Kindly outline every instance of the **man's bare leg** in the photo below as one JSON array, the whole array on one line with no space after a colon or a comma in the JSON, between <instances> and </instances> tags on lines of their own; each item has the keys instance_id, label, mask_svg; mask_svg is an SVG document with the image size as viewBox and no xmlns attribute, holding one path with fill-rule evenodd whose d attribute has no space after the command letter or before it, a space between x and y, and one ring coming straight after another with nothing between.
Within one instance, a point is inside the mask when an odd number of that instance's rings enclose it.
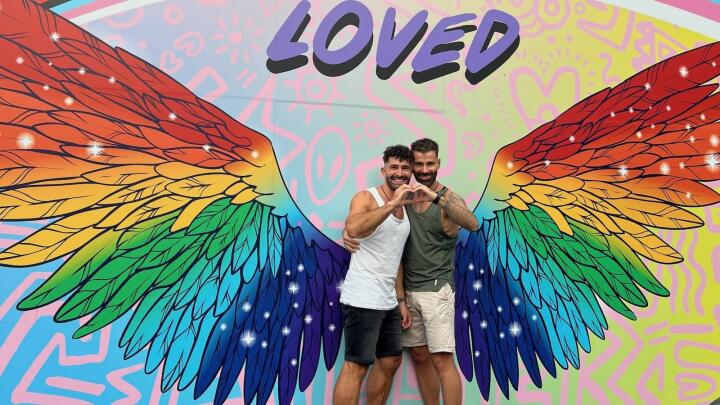
<instances>
[{"instance_id":1,"label":"man's bare leg","mask_svg":"<svg viewBox=\"0 0 720 405\"><path fill-rule=\"evenodd\" d=\"M417 347L412 347L410 351L416 373L416 376L424 405L438 405L440 400L440 379L434 365L429 351L427 346L419 346Z\"/></svg>"},{"instance_id":2,"label":"man's bare leg","mask_svg":"<svg viewBox=\"0 0 720 405\"><path fill-rule=\"evenodd\" d=\"M338 405L354 405L358 404L361 385L364 378L368 370L368 366L363 365L353 362L345 361L341 370L340 375L336 384L333 396L333 404Z\"/></svg>"},{"instance_id":3,"label":"man's bare leg","mask_svg":"<svg viewBox=\"0 0 720 405\"><path fill-rule=\"evenodd\" d=\"M368 393L367 399L368 405L385 404L389 396L393 378L402 360L402 356L390 356L376 359L375 363L369 372L367 389Z\"/></svg>"},{"instance_id":4,"label":"man's bare leg","mask_svg":"<svg viewBox=\"0 0 720 405\"><path fill-rule=\"evenodd\" d=\"M461 380L454 361L454 353L433 353L431 356L434 367L439 376L442 390L443 403L447 405L460 405L462 398L462 387Z\"/></svg>"}]
</instances>

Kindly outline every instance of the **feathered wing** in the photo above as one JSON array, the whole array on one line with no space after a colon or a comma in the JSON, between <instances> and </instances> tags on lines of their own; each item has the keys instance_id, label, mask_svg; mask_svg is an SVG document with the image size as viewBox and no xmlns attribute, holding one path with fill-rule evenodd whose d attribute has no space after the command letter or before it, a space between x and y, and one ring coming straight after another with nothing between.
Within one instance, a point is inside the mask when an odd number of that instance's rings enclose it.
<instances>
[{"instance_id":1,"label":"feathered wing","mask_svg":"<svg viewBox=\"0 0 720 405\"><path fill-rule=\"evenodd\" d=\"M201 99L157 69L121 49L111 48L85 31L30 1L3 2L0 18L0 221L54 219L50 224L0 253L0 264L8 266L32 266L64 257L68 258L47 281L18 305L21 310L34 309L64 298L55 319L62 322L90 316L74 336L84 336L106 326L134 308L120 341L128 358L147 348L146 372L152 372L162 365L162 390L176 385L183 390L194 382L197 397L220 375L214 402L223 402L244 369L244 398L265 403L277 381L281 403L289 403L298 384L303 391L314 378L322 347L326 367L332 367L338 352L342 323L336 286L345 276L349 255L315 229L301 214L285 189L270 141Z\"/></svg>"},{"instance_id":2,"label":"feathered wing","mask_svg":"<svg viewBox=\"0 0 720 405\"><path fill-rule=\"evenodd\" d=\"M720 95L715 84L705 84L720 74L720 43L714 43L671 58L639 73L611 89L605 89L581 101L555 119L497 153L487 188L474 212L482 220L479 231L462 235L457 248L456 340L459 364L468 381L475 375L485 399L489 394L491 369L503 393L507 396L510 383L517 390L519 373L518 353L535 385L541 386L540 362L553 377L556 373L556 363L563 368L580 366L578 347L590 352L589 331L602 339L608 326L598 300L629 319L636 319L628 305L647 306L643 290L663 297L670 293L658 282L641 259L662 263L678 263L684 258L650 229L685 229L703 226L702 220L684 208L717 204L720 196L701 182L720 180Z\"/></svg>"}]
</instances>

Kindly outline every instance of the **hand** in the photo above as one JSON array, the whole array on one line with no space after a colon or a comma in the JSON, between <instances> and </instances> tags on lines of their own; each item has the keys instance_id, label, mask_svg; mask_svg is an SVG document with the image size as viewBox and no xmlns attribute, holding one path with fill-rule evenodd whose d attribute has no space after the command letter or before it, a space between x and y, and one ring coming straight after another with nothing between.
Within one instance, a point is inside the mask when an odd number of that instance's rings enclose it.
<instances>
[{"instance_id":1,"label":"hand","mask_svg":"<svg viewBox=\"0 0 720 405\"><path fill-rule=\"evenodd\" d=\"M342 235L344 247L351 253L355 253L356 252L360 249L360 245L359 241L350 237L345 229L343 229Z\"/></svg>"},{"instance_id":2,"label":"hand","mask_svg":"<svg viewBox=\"0 0 720 405\"><path fill-rule=\"evenodd\" d=\"M394 192L393 198L388 202L391 206L395 208L412 203L413 201L412 199L408 199L406 195L408 193L413 193L413 190L411 186L406 184L404 184L399 187Z\"/></svg>"},{"instance_id":3,"label":"hand","mask_svg":"<svg viewBox=\"0 0 720 405\"><path fill-rule=\"evenodd\" d=\"M420 183L415 183L412 187L415 194L414 201L415 203L424 202L432 202L437 197L437 193L428 187Z\"/></svg>"},{"instance_id":4,"label":"hand","mask_svg":"<svg viewBox=\"0 0 720 405\"><path fill-rule=\"evenodd\" d=\"M412 317L408 308L405 302L403 302L399 304L399 306L401 317L401 325L402 329L407 329L411 327L412 325Z\"/></svg>"}]
</instances>

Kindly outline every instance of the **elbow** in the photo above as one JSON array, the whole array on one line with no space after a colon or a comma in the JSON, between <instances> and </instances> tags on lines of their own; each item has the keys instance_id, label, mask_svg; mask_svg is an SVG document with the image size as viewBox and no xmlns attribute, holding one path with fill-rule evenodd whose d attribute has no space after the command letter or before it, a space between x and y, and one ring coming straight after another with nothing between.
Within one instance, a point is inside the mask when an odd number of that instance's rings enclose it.
<instances>
[{"instance_id":1,"label":"elbow","mask_svg":"<svg viewBox=\"0 0 720 405\"><path fill-rule=\"evenodd\" d=\"M471 232L474 232L478 230L480 225L478 220L474 215L471 220L469 222L466 227L467 230Z\"/></svg>"},{"instance_id":2,"label":"elbow","mask_svg":"<svg viewBox=\"0 0 720 405\"><path fill-rule=\"evenodd\" d=\"M346 232L349 237L355 239L359 237L359 233L358 229L354 226L350 224L346 224L345 229Z\"/></svg>"}]
</instances>

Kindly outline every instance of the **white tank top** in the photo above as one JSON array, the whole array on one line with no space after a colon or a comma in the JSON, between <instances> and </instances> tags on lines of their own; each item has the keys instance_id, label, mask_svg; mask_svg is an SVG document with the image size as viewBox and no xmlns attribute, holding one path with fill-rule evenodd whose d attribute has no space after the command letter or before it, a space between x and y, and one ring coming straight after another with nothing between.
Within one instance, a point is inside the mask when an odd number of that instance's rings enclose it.
<instances>
[{"instance_id":1,"label":"white tank top","mask_svg":"<svg viewBox=\"0 0 720 405\"><path fill-rule=\"evenodd\" d=\"M365 309L388 310L398 306L395 288L395 281L404 248L410 229L410 224L404 206L403 208L403 220L399 219L392 214L381 223L369 237L358 239L360 243L360 248L357 252L352 254L349 269L342 287L340 301L344 304ZM375 187L367 189L374 197L379 207L385 204Z\"/></svg>"}]
</instances>

